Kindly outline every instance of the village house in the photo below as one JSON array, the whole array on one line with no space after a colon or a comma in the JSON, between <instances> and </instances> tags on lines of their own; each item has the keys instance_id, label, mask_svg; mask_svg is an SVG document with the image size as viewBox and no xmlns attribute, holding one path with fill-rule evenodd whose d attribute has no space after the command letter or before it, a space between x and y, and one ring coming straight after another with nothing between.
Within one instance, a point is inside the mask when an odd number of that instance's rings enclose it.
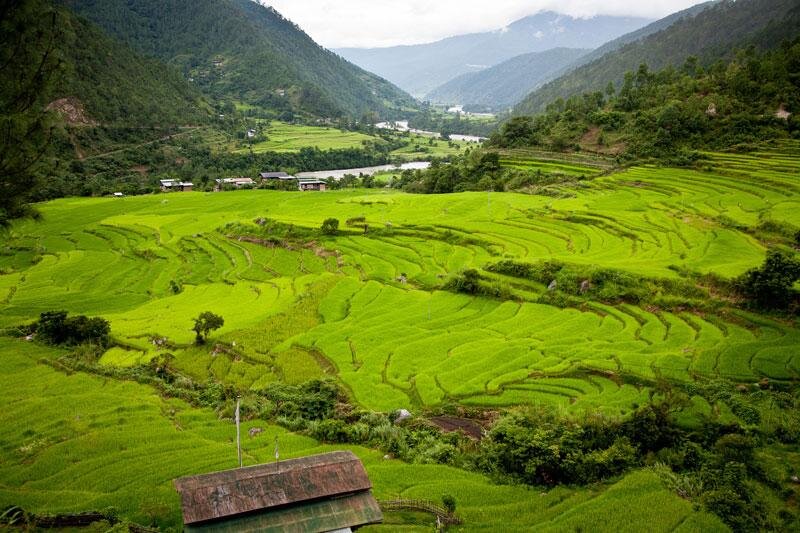
<instances>
[{"instance_id":1,"label":"village house","mask_svg":"<svg viewBox=\"0 0 800 533\"><path fill-rule=\"evenodd\" d=\"M188 192L193 190L193 183L189 182L183 182L179 180L169 179L164 180L160 180L160 187L162 192L180 191L184 192Z\"/></svg>"},{"instance_id":2,"label":"village house","mask_svg":"<svg viewBox=\"0 0 800 533\"><path fill-rule=\"evenodd\" d=\"M372 485L360 460L351 451L338 451L319 455L208 474L181 478L173 481L181 499L185 531L244 531L277 532L287 531L316 533L331 532L349 532L363 526L382 522L382 513L371 491Z\"/></svg>"},{"instance_id":3,"label":"village house","mask_svg":"<svg viewBox=\"0 0 800 533\"><path fill-rule=\"evenodd\" d=\"M217 179L215 180L216 184L214 190L219 192L225 185L231 186L237 189L243 188L247 188L255 186L255 181L248 177L240 177L238 178L231 178Z\"/></svg>"},{"instance_id":4,"label":"village house","mask_svg":"<svg viewBox=\"0 0 800 533\"><path fill-rule=\"evenodd\" d=\"M304 191L326 191L327 182L317 179L300 179L298 183L299 190Z\"/></svg>"},{"instance_id":5,"label":"village house","mask_svg":"<svg viewBox=\"0 0 800 533\"><path fill-rule=\"evenodd\" d=\"M293 180L297 178L288 174L284 172L261 172L259 176L263 180Z\"/></svg>"}]
</instances>

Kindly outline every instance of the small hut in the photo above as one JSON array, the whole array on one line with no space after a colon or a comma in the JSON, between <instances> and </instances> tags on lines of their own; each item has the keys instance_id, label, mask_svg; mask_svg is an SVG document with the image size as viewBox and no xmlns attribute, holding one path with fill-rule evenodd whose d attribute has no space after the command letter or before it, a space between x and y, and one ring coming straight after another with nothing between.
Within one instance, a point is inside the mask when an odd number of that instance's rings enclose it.
<instances>
[{"instance_id":1,"label":"small hut","mask_svg":"<svg viewBox=\"0 0 800 533\"><path fill-rule=\"evenodd\" d=\"M382 522L382 513L371 491L371 484L362 463L351 451L340 451L285 461L177 479L174 483L181 496L185 531L246 532L284 532L319 533L337 531L351 531L359 527Z\"/></svg>"}]
</instances>

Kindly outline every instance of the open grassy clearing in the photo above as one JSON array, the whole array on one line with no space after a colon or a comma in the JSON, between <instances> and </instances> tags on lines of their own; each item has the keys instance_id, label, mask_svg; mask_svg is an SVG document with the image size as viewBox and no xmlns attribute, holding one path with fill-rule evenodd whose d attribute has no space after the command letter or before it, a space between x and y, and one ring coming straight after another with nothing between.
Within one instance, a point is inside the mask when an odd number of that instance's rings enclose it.
<instances>
[{"instance_id":1,"label":"open grassy clearing","mask_svg":"<svg viewBox=\"0 0 800 533\"><path fill-rule=\"evenodd\" d=\"M170 481L175 477L235 467L236 453L231 420L221 420L210 410L193 408L178 400L163 400L150 387L79 374L67 375L41 362L57 357L59 352L16 340L0 340L3 355L4 385L0 392L6 419L20 422L0 426L0 506L15 504L35 512L56 513L115 507L128 519L170 530L180 530L180 501ZM465 531L525 531L536 525L549 530L604 524L603 531L635 530L672 531L678 524L694 524L712 532L726 530L715 517L693 511L690 503L665 490L656 476L646 472L632 474L615 483L584 489L558 488L544 492L523 487L494 485L485 477L449 467L434 465L408 465L362 447L349 447L364 461L378 498L386 499L399 497L437 500L445 492L456 496ZM294 435L280 428L249 421L243 429L258 426L265 431L253 438L245 436L243 443L246 465L270 460L276 435L279 439L282 458L287 458L332 450L308 438ZM630 513L646 503L658 502L658 510L650 514ZM375 531L393 531L397 524L371 528ZM616 517L628 515L623 525ZM598 512L605 518L599 523Z\"/></svg>"},{"instance_id":2,"label":"open grassy clearing","mask_svg":"<svg viewBox=\"0 0 800 533\"><path fill-rule=\"evenodd\" d=\"M333 127L321 127L291 124L273 120L263 133L268 139L251 145L253 153L274 152L297 152L306 147L315 147L321 150L336 149L361 148L364 142L382 142L378 138L356 132L343 131ZM250 147L238 149L236 153L250 152Z\"/></svg>"}]
</instances>

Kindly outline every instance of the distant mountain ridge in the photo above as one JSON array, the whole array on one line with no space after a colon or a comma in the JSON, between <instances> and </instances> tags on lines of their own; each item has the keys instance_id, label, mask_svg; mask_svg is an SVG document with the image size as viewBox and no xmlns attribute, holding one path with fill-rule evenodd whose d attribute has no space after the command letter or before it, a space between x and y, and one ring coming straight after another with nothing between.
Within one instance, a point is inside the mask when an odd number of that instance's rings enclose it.
<instances>
[{"instance_id":1,"label":"distant mountain ridge","mask_svg":"<svg viewBox=\"0 0 800 533\"><path fill-rule=\"evenodd\" d=\"M212 96L234 98L245 103L286 110L302 110L319 116L360 115L371 111L389 117L394 109L416 105L412 98L386 81L353 65L317 44L296 26L273 9L248 0L62 0L60 1L139 52L159 59L175 67L196 85Z\"/></svg>"},{"instance_id":2,"label":"distant mountain ridge","mask_svg":"<svg viewBox=\"0 0 800 533\"><path fill-rule=\"evenodd\" d=\"M642 63L654 70L659 70L671 65L679 67L691 56L696 56L703 65L729 56L736 48L754 45L767 49L778 45L781 41L800 34L800 0L721 0L698 5L660 20L645 28L607 44L578 61L585 63L534 91L515 107L513 114L518 115L536 114L543 111L547 105L557 99L587 92L604 90L609 83L620 85L626 72L636 71Z\"/></svg>"},{"instance_id":3,"label":"distant mountain ridge","mask_svg":"<svg viewBox=\"0 0 800 533\"><path fill-rule=\"evenodd\" d=\"M550 50L521 55L479 72L464 74L444 84L427 95L425 99L434 103L461 104L471 108L489 111L500 111L507 110L516 104L537 87L561 73L570 65L591 51L587 49L555 48Z\"/></svg>"},{"instance_id":4,"label":"distant mountain ridge","mask_svg":"<svg viewBox=\"0 0 800 533\"><path fill-rule=\"evenodd\" d=\"M495 31L455 36L428 44L367 49L345 48L334 50L354 63L385 78L415 96L421 97L457 76L493 66L519 55L560 47L575 48L594 48L615 38L645 26L650 20L641 18L627 17L598 16L585 19L571 17L552 12L541 12L517 21L504 28Z\"/></svg>"}]
</instances>

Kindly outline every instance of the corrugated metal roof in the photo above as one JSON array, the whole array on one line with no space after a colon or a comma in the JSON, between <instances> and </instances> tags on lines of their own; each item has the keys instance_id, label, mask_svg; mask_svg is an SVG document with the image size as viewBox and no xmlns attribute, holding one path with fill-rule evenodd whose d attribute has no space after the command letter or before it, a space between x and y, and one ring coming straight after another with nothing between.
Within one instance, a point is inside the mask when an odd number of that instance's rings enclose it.
<instances>
[{"instance_id":1,"label":"corrugated metal roof","mask_svg":"<svg viewBox=\"0 0 800 533\"><path fill-rule=\"evenodd\" d=\"M363 492L339 498L319 500L264 512L241 515L213 522L187 525L185 529L187 533L195 532L212 533L322 533L380 523L383 517L380 508L370 492Z\"/></svg>"},{"instance_id":2,"label":"corrugated metal roof","mask_svg":"<svg viewBox=\"0 0 800 533\"><path fill-rule=\"evenodd\" d=\"M181 495L184 521L187 525L315 500L371 490L371 484L362 463L352 452L342 451L215 473L186 477L175 480L175 486Z\"/></svg>"}]
</instances>

